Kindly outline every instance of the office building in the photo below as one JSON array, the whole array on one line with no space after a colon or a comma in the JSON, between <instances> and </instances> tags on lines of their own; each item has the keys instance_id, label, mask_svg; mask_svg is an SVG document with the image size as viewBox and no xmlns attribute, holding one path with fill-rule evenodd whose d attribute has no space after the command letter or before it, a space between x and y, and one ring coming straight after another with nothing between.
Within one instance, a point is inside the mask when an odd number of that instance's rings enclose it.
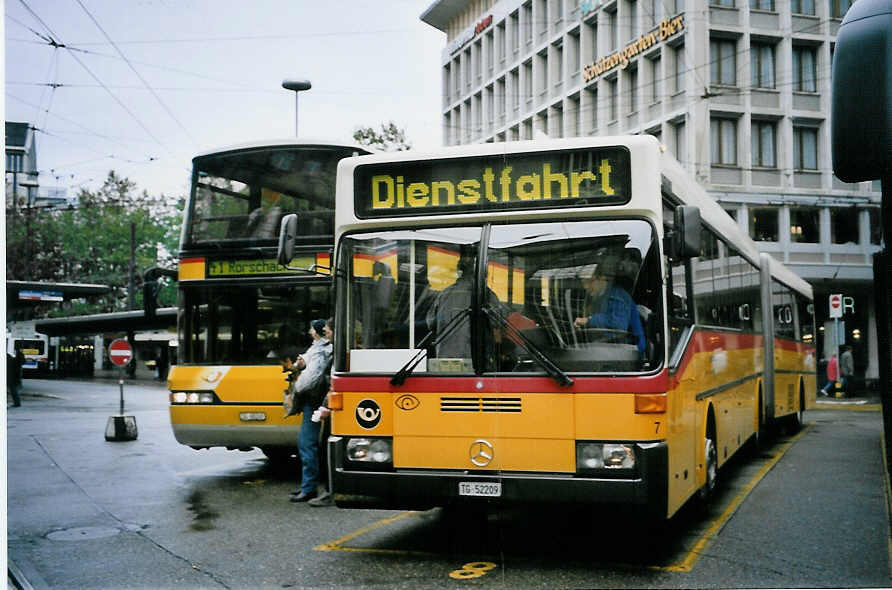
<instances>
[{"instance_id":1,"label":"office building","mask_svg":"<svg viewBox=\"0 0 892 590\"><path fill-rule=\"evenodd\" d=\"M842 324L844 342L853 346L857 372L871 380L878 377L871 255L881 248L880 182L844 183L832 174L830 146L830 72L835 39L850 0L672 0L439 0L430 5L420 20L448 34L441 58L443 139L446 145L595 135L650 134L658 138L765 251L792 268L814 286L819 357L832 347L833 322L828 319L830 294L842 294L847 308Z\"/></svg>"}]
</instances>

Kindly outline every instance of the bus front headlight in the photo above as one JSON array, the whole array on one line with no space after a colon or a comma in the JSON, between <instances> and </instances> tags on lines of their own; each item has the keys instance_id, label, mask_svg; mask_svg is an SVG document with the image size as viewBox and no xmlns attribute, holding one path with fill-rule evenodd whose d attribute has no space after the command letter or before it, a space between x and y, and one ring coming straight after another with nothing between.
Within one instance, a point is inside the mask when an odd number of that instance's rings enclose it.
<instances>
[{"instance_id":1,"label":"bus front headlight","mask_svg":"<svg viewBox=\"0 0 892 590\"><path fill-rule=\"evenodd\" d=\"M352 438L347 441L346 450L348 461L369 463L388 464L392 462L392 440L383 438Z\"/></svg>"},{"instance_id":2,"label":"bus front headlight","mask_svg":"<svg viewBox=\"0 0 892 590\"><path fill-rule=\"evenodd\" d=\"M635 450L632 444L577 441L576 448L577 471L634 469L636 461Z\"/></svg>"}]
</instances>

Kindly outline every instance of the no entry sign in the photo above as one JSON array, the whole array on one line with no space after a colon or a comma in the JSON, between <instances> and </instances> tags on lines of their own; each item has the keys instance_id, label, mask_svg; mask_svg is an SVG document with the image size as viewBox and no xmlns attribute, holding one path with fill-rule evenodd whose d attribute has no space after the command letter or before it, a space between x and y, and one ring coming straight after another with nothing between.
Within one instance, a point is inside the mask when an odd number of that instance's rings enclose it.
<instances>
[{"instance_id":1,"label":"no entry sign","mask_svg":"<svg viewBox=\"0 0 892 590\"><path fill-rule=\"evenodd\" d=\"M124 367L131 361L133 354L132 348L126 340L118 339L112 342L109 347L109 357L112 363L119 367Z\"/></svg>"},{"instance_id":2,"label":"no entry sign","mask_svg":"<svg viewBox=\"0 0 892 590\"><path fill-rule=\"evenodd\" d=\"M843 298L841 294L831 294L829 297L829 318L841 318L843 314Z\"/></svg>"}]
</instances>

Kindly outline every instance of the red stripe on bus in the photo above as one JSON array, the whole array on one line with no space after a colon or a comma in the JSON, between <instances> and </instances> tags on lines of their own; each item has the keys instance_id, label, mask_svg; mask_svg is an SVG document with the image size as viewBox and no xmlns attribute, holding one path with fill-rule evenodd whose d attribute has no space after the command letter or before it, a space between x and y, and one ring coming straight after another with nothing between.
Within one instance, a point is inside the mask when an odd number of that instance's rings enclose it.
<instances>
[{"instance_id":1,"label":"red stripe on bus","mask_svg":"<svg viewBox=\"0 0 892 590\"><path fill-rule=\"evenodd\" d=\"M465 393L476 392L491 394L496 393L659 393L666 392L669 384L668 372L664 370L654 375L635 375L619 377L573 376L574 384L568 387L561 387L551 378L538 376L532 377L510 376L488 377L441 377L423 376L407 378L403 385L395 386L390 384L390 375L382 376L354 376L336 375L333 379L333 390L341 392L385 392L400 393L411 392L448 393L461 392Z\"/></svg>"},{"instance_id":2,"label":"red stripe on bus","mask_svg":"<svg viewBox=\"0 0 892 590\"><path fill-rule=\"evenodd\" d=\"M180 260L180 264L197 263L204 263L206 259L202 257L203 258L185 258Z\"/></svg>"}]
</instances>

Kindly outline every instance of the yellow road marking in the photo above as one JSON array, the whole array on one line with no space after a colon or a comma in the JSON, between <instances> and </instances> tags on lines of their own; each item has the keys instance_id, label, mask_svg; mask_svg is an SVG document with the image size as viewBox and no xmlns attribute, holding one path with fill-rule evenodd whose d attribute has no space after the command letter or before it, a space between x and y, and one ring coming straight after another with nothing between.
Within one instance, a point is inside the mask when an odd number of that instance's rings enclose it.
<instances>
[{"instance_id":1,"label":"yellow road marking","mask_svg":"<svg viewBox=\"0 0 892 590\"><path fill-rule=\"evenodd\" d=\"M696 562L706 549L717 533L727 522L754 488L776 464L795 442L805 434L812 424L808 424L796 435L782 446L771 460L762 467L759 471L731 502L722 514L712 524L688 553L682 561L669 566L655 566L651 569L666 571L678 571L687 572L691 570Z\"/></svg>"},{"instance_id":2,"label":"yellow road marking","mask_svg":"<svg viewBox=\"0 0 892 590\"><path fill-rule=\"evenodd\" d=\"M357 552L404 555L406 554L423 555L426 553L408 550L390 549L358 548L344 546L344 543L364 534L405 518L419 514L414 511L408 511L370 524L353 532L333 541L316 546L313 550L322 551L334 551Z\"/></svg>"}]
</instances>

